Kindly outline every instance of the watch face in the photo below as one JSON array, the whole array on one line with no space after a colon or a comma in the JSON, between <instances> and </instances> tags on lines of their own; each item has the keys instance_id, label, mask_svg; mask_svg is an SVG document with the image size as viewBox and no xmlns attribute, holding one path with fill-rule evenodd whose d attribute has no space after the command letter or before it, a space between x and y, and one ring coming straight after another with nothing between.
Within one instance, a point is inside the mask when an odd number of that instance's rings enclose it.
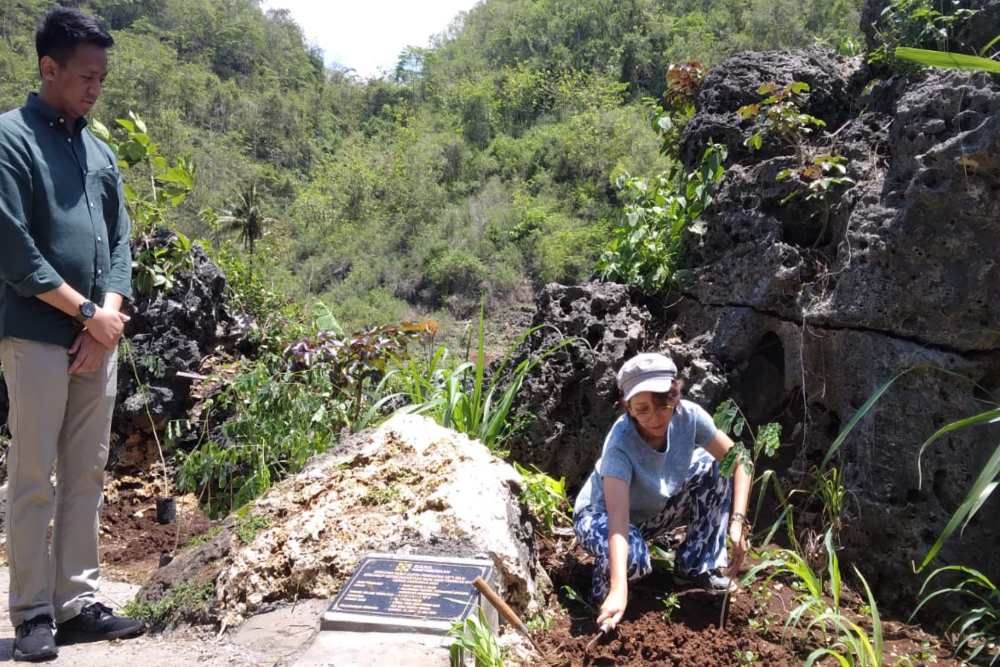
<instances>
[{"instance_id":1,"label":"watch face","mask_svg":"<svg viewBox=\"0 0 1000 667\"><path fill-rule=\"evenodd\" d=\"M92 302L87 301L81 304L79 308L82 316L86 319L93 317L96 312L96 305Z\"/></svg>"}]
</instances>

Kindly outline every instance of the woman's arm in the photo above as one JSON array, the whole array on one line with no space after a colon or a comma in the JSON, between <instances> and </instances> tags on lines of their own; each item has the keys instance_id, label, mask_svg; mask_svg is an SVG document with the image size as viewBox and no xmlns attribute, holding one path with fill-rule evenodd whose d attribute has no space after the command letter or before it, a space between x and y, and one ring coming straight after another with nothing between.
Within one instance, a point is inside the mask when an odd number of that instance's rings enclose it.
<instances>
[{"instance_id":1,"label":"woman's arm","mask_svg":"<svg viewBox=\"0 0 1000 667\"><path fill-rule=\"evenodd\" d=\"M624 480L613 477L605 476L602 482L608 518L610 585L607 598L603 601L597 623L601 625L608 622L612 628L620 621L627 604L627 579L629 512L629 485Z\"/></svg>"},{"instance_id":2,"label":"woman's arm","mask_svg":"<svg viewBox=\"0 0 1000 667\"><path fill-rule=\"evenodd\" d=\"M733 481L733 502L729 532L729 536L733 546L730 555L730 562L729 571L731 576L739 572L749 546L745 528L745 522L751 484L751 476L742 465L737 465L734 470ZM722 430L717 430L714 436L705 448L716 460L721 461L733 446L733 442Z\"/></svg>"}]
</instances>

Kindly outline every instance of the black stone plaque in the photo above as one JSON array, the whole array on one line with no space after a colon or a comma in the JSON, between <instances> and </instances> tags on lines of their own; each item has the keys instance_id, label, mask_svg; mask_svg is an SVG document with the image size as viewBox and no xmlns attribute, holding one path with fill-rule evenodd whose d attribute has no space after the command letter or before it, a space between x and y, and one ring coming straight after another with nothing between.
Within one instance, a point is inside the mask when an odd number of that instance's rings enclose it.
<instances>
[{"instance_id":1,"label":"black stone plaque","mask_svg":"<svg viewBox=\"0 0 1000 667\"><path fill-rule=\"evenodd\" d=\"M448 624L466 618L479 601L479 595L472 583L477 576L489 579L492 568L488 561L477 561L458 559L451 560L433 557L377 555L371 555L364 558L329 609L328 616L363 616Z\"/></svg>"}]
</instances>

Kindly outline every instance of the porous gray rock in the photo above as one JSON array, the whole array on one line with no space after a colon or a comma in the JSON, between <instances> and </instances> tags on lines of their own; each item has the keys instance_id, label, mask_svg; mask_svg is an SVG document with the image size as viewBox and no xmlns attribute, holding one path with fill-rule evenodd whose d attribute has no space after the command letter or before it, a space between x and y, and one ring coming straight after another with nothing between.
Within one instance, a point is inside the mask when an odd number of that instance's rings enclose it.
<instances>
[{"instance_id":1,"label":"porous gray rock","mask_svg":"<svg viewBox=\"0 0 1000 667\"><path fill-rule=\"evenodd\" d=\"M200 373L202 361L214 351L250 351L252 347L246 338L256 325L248 316L233 309L227 301L225 276L197 244L191 250L190 266L176 271L171 289L155 289L149 294L137 294L133 305L132 320L126 325L127 352L119 365L117 402L113 430L124 438L137 430L162 429L167 420L184 417L191 404L192 376ZM174 233L161 228L148 241L155 247L167 247L171 242ZM117 460L117 450L113 447L109 466L114 467Z\"/></svg>"},{"instance_id":2,"label":"porous gray rock","mask_svg":"<svg viewBox=\"0 0 1000 667\"><path fill-rule=\"evenodd\" d=\"M676 337L661 341L652 331L652 319L646 306L632 299L626 286L610 283L592 282L581 286L547 285L538 295L534 325L547 325L529 338L521 359L549 350L569 337L578 339L548 357L525 382L515 404L513 421L523 426L508 443L512 459L566 476L570 491L578 489L599 455L608 427L621 413L616 378L617 370L626 359L641 351L659 349L672 354L688 384L686 391L695 400L712 401L720 398L724 384L720 374L709 359L705 359L697 345L685 345Z\"/></svg>"},{"instance_id":3,"label":"porous gray rock","mask_svg":"<svg viewBox=\"0 0 1000 667\"><path fill-rule=\"evenodd\" d=\"M724 66L713 68L706 77L697 100L698 112L687 125L681 144L680 155L685 165L690 168L697 163L709 141L725 145L731 158L738 160L752 155L742 143L749 134L750 120L742 121L737 112L740 107L760 101L762 97L758 91L762 84L775 83L781 87L796 80L810 85L810 95L803 111L821 119L829 126L838 127L846 120L852 108L855 91L852 76L861 64L858 60L843 57L828 49L815 48L802 51L741 52L727 60ZM781 148L774 140L766 139L761 152L754 154L757 158L781 153Z\"/></svg>"},{"instance_id":4,"label":"porous gray rock","mask_svg":"<svg viewBox=\"0 0 1000 667\"><path fill-rule=\"evenodd\" d=\"M615 373L621 360L645 348L649 342L647 329L650 318L647 310L631 301L627 287L593 282L579 286L547 285L536 298L537 308L533 325L547 324L528 339L526 347L536 353L547 350L571 336L579 340L550 355L526 381L519 394L514 410L514 422L522 427L508 444L513 459L525 464L532 463L546 470L556 470L568 478L572 487L578 484L593 463L593 453L600 450L607 424L617 414Z\"/></svg>"},{"instance_id":5,"label":"porous gray rock","mask_svg":"<svg viewBox=\"0 0 1000 667\"><path fill-rule=\"evenodd\" d=\"M231 626L276 604L305 597L332 598L365 554L376 552L486 558L494 563L500 594L519 611L535 611L539 595L551 585L538 563L531 538L533 527L526 507L520 502L521 478L510 465L492 455L485 446L418 415L397 415L379 427L349 437L334 451L314 457L303 471L279 483L244 511L230 516L213 539L184 553L156 573L139 594L139 600L158 601L180 587L209 586L215 594L201 610L178 610L190 620Z\"/></svg>"}]
</instances>

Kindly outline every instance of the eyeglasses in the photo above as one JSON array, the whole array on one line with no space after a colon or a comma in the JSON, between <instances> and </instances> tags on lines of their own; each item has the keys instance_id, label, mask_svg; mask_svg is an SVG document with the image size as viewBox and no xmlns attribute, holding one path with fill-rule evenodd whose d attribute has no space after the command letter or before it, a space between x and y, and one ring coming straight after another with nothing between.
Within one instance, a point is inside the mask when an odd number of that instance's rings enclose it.
<instances>
[{"instance_id":1,"label":"eyeglasses","mask_svg":"<svg viewBox=\"0 0 1000 667\"><path fill-rule=\"evenodd\" d=\"M649 421L655 414L662 412L672 412L674 408L673 404L657 405L654 404L652 407L644 407L640 409L632 411L632 415L640 421Z\"/></svg>"}]
</instances>

